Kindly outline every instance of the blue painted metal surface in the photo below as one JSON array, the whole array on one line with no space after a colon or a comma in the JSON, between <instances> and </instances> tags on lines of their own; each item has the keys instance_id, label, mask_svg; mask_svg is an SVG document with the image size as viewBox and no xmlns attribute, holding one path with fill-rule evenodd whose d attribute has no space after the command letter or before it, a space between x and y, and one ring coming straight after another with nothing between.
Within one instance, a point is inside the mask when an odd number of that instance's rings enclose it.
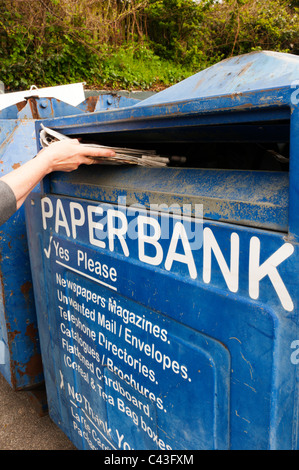
<instances>
[{"instance_id":1,"label":"blue painted metal surface","mask_svg":"<svg viewBox=\"0 0 299 470\"><path fill-rule=\"evenodd\" d=\"M149 98L145 101L136 105L139 106L165 103L191 99L233 94L279 87L288 86L298 80L298 57L292 54L280 53L269 51L256 52L258 51L227 59L226 59L212 66Z\"/></svg>"},{"instance_id":2,"label":"blue painted metal surface","mask_svg":"<svg viewBox=\"0 0 299 470\"><path fill-rule=\"evenodd\" d=\"M37 326L36 314L34 301L26 232L24 207L21 207L0 229L0 372L14 389L30 388L44 381ZM90 96L77 107L72 106L53 98L32 98L4 109L0 113L0 174L4 175L33 158L36 153L35 120L45 118L61 116L72 116L94 111L98 101L98 97Z\"/></svg>"},{"instance_id":3,"label":"blue painted metal surface","mask_svg":"<svg viewBox=\"0 0 299 470\"><path fill-rule=\"evenodd\" d=\"M128 107L136 104L140 102L140 100L120 95L121 94L114 94L114 95L110 93L111 94L103 94L99 95L99 98L95 108L95 112L99 111L103 109L110 109Z\"/></svg>"},{"instance_id":4,"label":"blue painted metal surface","mask_svg":"<svg viewBox=\"0 0 299 470\"><path fill-rule=\"evenodd\" d=\"M1 283L0 322L0 340L3 352L0 363L0 372L14 389L20 389L34 385L43 381L42 367L37 330L36 318L33 294L25 224L24 208L19 210L4 224L0 228L0 261ZM34 123L33 119L21 121L8 119L0 121L1 133L1 176L24 163L36 154Z\"/></svg>"},{"instance_id":5,"label":"blue painted metal surface","mask_svg":"<svg viewBox=\"0 0 299 470\"><path fill-rule=\"evenodd\" d=\"M67 134L112 143L127 142L152 146L194 143L201 149L203 144L234 142L266 144L278 142L289 145L290 170L270 172L234 169L200 168L201 153L193 155L194 168L164 168L160 169L87 167L70 174L53 174L44 181L40 191L32 193L26 203L27 230L50 415L79 449L154 449L158 450L211 449L298 449L298 292L299 270L298 245L298 198L299 124L297 90L285 83L280 87L209 98L140 106L72 118L46 120L44 124ZM239 154L239 165L247 155Z\"/></svg>"}]
</instances>

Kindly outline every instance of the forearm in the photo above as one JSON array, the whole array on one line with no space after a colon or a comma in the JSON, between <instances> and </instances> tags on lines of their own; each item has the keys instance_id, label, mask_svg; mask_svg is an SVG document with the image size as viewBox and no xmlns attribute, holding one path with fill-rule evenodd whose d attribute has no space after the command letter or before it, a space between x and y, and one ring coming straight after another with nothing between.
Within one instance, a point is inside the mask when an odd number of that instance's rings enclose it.
<instances>
[{"instance_id":1,"label":"forearm","mask_svg":"<svg viewBox=\"0 0 299 470\"><path fill-rule=\"evenodd\" d=\"M28 195L34 188L49 172L49 163L40 156L34 159L27 162L19 168L8 174L3 176L0 180L6 183L10 187L14 194L16 199L16 208L18 209L22 204Z\"/></svg>"},{"instance_id":2,"label":"forearm","mask_svg":"<svg viewBox=\"0 0 299 470\"><path fill-rule=\"evenodd\" d=\"M39 152L35 158L27 162L17 169L3 176L0 180L7 184L11 189L15 196L17 209L20 207L28 195L39 182L49 173L53 171L72 171L76 169L82 164L90 165L97 162L92 157L114 156L115 152L107 149L92 148L80 145L78 139L70 140L53 143L48 147Z\"/></svg>"}]
</instances>

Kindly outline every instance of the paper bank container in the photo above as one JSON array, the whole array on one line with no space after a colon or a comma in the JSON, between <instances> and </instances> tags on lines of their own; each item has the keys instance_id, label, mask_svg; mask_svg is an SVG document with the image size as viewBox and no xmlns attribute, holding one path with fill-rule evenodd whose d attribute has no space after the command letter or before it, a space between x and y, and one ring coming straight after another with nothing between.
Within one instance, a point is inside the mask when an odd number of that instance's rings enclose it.
<instances>
[{"instance_id":1,"label":"paper bank container","mask_svg":"<svg viewBox=\"0 0 299 470\"><path fill-rule=\"evenodd\" d=\"M73 173L56 173L45 179L40 191L32 194L26 202L26 219L40 338L50 415L79 449L173 450L220 449L298 449L298 279L299 191L298 98L292 80L298 73L298 58L287 54L255 53L225 61L132 107L99 112L84 116L45 120L45 125L68 136L81 137L83 141L138 148L154 149L161 155L169 156L169 166L161 168L147 168L140 166L83 166Z\"/></svg>"}]
</instances>

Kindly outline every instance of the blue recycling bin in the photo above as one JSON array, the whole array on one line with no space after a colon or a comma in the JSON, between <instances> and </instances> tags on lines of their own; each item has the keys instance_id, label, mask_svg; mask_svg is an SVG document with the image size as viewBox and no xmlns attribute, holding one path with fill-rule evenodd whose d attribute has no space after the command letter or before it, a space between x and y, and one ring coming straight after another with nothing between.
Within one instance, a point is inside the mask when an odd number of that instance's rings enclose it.
<instances>
[{"instance_id":1,"label":"blue recycling bin","mask_svg":"<svg viewBox=\"0 0 299 470\"><path fill-rule=\"evenodd\" d=\"M82 167L70 174L57 173L46 177L39 191L32 193L26 203L26 221L39 331L50 416L79 449L114 450L211 450L298 449L297 434L299 338L298 334L299 228L298 192L299 138L298 89L293 85L299 70L299 58L286 54L259 52L224 61L134 106L86 115L45 120L43 124L68 136L81 137L83 141L156 150L161 155L170 156L168 167L114 166ZM41 125L36 122L37 138Z\"/></svg>"}]
</instances>

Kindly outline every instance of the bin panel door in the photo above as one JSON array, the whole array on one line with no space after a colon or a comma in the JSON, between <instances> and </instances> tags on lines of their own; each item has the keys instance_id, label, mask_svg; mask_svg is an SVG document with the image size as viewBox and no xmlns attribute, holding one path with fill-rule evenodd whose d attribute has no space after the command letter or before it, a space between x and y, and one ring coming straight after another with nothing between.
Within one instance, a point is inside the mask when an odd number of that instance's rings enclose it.
<instances>
[{"instance_id":1,"label":"bin panel door","mask_svg":"<svg viewBox=\"0 0 299 470\"><path fill-rule=\"evenodd\" d=\"M33 195L27 207L31 230L30 242L34 268L40 331L51 416L79 448L140 449L257 449L296 447L296 433L291 424L297 409L294 342L297 338L296 311L297 307L298 263L297 247L289 242L283 234L197 219L170 217L159 213L154 216L141 208L137 217L123 207L70 197Z\"/></svg>"}]
</instances>

